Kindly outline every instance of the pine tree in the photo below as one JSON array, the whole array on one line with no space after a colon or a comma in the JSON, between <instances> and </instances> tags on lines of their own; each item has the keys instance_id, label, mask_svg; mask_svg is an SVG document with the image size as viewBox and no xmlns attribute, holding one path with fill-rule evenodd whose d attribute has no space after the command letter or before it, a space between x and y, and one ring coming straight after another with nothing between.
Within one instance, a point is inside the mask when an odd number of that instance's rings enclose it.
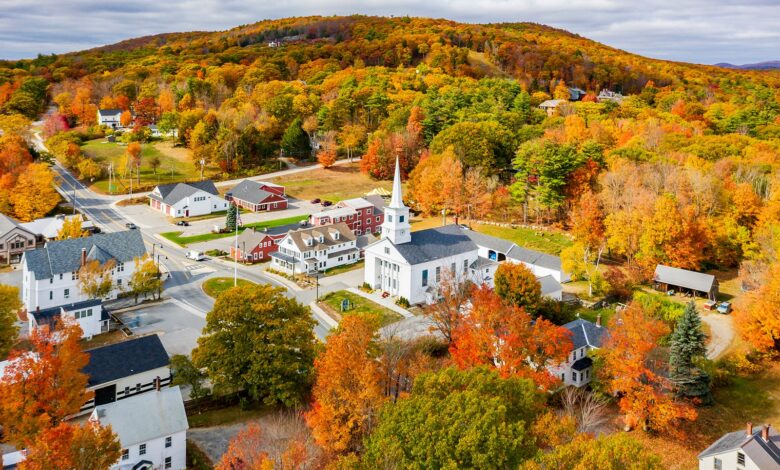
<instances>
[{"instance_id":1,"label":"pine tree","mask_svg":"<svg viewBox=\"0 0 780 470\"><path fill-rule=\"evenodd\" d=\"M311 144L308 136L302 127L302 122L299 117L293 121L283 134L281 142L281 147L284 151L286 155L301 159L306 159L311 157Z\"/></svg>"},{"instance_id":2,"label":"pine tree","mask_svg":"<svg viewBox=\"0 0 780 470\"><path fill-rule=\"evenodd\" d=\"M699 401L704 404L711 403L712 399L710 389L711 378L707 374L694 364L694 360L698 357L703 357L706 351L705 344L706 337L701 328L701 321L694 302L689 302L683 314L678 320L674 331L671 336L670 349L670 378L676 388L678 397L685 397Z\"/></svg>"},{"instance_id":3,"label":"pine tree","mask_svg":"<svg viewBox=\"0 0 780 470\"><path fill-rule=\"evenodd\" d=\"M230 233L236 230L237 217L238 213L238 209L236 205L231 204L228 207L226 218L226 228Z\"/></svg>"}]
</instances>

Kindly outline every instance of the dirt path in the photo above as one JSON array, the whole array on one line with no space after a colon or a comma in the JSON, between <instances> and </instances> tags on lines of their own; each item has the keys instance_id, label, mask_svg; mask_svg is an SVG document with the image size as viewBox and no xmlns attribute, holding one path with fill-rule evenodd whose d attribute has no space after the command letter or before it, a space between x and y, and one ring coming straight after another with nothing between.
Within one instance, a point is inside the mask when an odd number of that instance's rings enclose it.
<instances>
[{"instance_id":1,"label":"dirt path","mask_svg":"<svg viewBox=\"0 0 780 470\"><path fill-rule=\"evenodd\" d=\"M731 344L735 335L732 316L715 313L705 313L701 315L702 321L710 326L711 335L709 344L707 346L707 353L706 355L708 359L716 359L720 357Z\"/></svg>"}]
</instances>

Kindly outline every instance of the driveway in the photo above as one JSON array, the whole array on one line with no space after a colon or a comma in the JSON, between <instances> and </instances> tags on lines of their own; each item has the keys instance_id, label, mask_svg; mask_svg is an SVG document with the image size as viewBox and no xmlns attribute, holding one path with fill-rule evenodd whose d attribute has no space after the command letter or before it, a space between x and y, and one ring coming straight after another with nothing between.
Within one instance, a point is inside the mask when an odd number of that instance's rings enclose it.
<instances>
[{"instance_id":1,"label":"driveway","mask_svg":"<svg viewBox=\"0 0 780 470\"><path fill-rule=\"evenodd\" d=\"M201 312L176 299L170 299L158 304L151 305L137 310L127 311L116 315L137 335L158 334L165 348L169 355L182 354L189 355L196 345L202 329L205 325L205 315Z\"/></svg>"},{"instance_id":2,"label":"driveway","mask_svg":"<svg viewBox=\"0 0 780 470\"><path fill-rule=\"evenodd\" d=\"M704 312L701 316L702 321L710 327L710 340L707 349L706 357L713 360L718 358L723 354L733 341L735 334L732 316L715 313Z\"/></svg>"}]
</instances>

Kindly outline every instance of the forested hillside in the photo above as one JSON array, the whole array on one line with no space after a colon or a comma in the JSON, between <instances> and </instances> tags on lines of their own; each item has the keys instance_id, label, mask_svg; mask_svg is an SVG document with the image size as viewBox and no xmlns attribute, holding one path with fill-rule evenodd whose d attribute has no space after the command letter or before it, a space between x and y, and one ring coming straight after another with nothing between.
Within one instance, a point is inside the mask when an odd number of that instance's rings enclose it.
<instances>
[{"instance_id":1,"label":"forested hillside","mask_svg":"<svg viewBox=\"0 0 780 470\"><path fill-rule=\"evenodd\" d=\"M736 70L648 59L603 45L570 33L536 24L467 25L444 20L353 16L294 18L262 22L221 32L175 33L131 40L83 52L0 64L0 108L5 114L39 115L50 101L59 108L43 126L52 152L87 179L106 171L82 153L83 141L106 133L95 125L97 108L121 108L124 122L136 128L122 139L144 141L150 138L144 126L154 123L164 132L176 130L178 144L191 150L194 164L202 159L223 176L252 173L281 155L312 159L312 142L324 163L349 155L362 156L361 169L374 178L389 178L396 156L411 182L410 201L422 213L433 214L445 210L470 218L507 220L570 229L577 242L572 260L607 250L644 278L658 262L694 269L742 267L745 287L758 288L776 257L780 185L777 174L780 140L780 73ZM569 86L588 92L581 101L565 103L549 116L536 106L550 98L569 99ZM622 103L595 101L602 88L626 95ZM128 154L125 171L141 164L142 154Z\"/></svg>"}]
</instances>

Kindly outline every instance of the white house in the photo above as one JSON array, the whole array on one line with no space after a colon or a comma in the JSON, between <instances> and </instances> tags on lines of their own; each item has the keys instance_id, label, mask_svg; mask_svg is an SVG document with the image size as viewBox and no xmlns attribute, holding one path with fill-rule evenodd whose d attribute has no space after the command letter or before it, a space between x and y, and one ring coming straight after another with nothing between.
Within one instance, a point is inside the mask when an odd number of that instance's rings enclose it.
<instances>
[{"instance_id":1,"label":"white house","mask_svg":"<svg viewBox=\"0 0 780 470\"><path fill-rule=\"evenodd\" d=\"M592 369L593 361L588 355L589 351L600 348L606 337L607 330L601 324L600 316L595 323L579 318L564 325L572 334L573 349L565 363L548 367L549 372L554 376L560 378L564 384L579 387L585 386L591 381L593 373Z\"/></svg>"},{"instance_id":2,"label":"white house","mask_svg":"<svg viewBox=\"0 0 780 470\"><path fill-rule=\"evenodd\" d=\"M154 392L160 388L170 385L171 377L169 357L157 335L149 335L88 350L89 362L82 371L89 376L88 389L94 391L94 398L83 405L80 412L84 413L98 406L122 401L137 395Z\"/></svg>"},{"instance_id":3,"label":"white house","mask_svg":"<svg viewBox=\"0 0 780 470\"><path fill-rule=\"evenodd\" d=\"M19 224L19 226L36 235L39 243L46 241L53 241L58 237L59 233L66 221L77 219L81 221L81 229L85 231L94 227L93 222L84 220L81 214L76 214L71 216L59 215L33 220L34 221Z\"/></svg>"},{"instance_id":4,"label":"white house","mask_svg":"<svg viewBox=\"0 0 780 470\"><path fill-rule=\"evenodd\" d=\"M114 287L106 298L111 299L116 298L119 292L127 288L135 268L135 259L147 254L141 234L137 229L119 232L99 234L87 237L47 242L43 247L24 253L21 264L23 281L22 298L25 308L30 312L90 300L80 289L78 283L78 274L81 267L91 260L98 260L102 265L111 259L116 265L112 271Z\"/></svg>"},{"instance_id":5,"label":"white house","mask_svg":"<svg viewBox=\"0 0 780 470\"><path fill-rule=\"evenodd\" d=\"M114 129L121 128L121 116L123 112L121 109L102 109L97 111L97 115L98 125L103 125Z\"/></svg>"},{"instance_id":6,"label":"white house","mask_svg":"<svg viewBox=\"0 0 780 470\"><path fill-rule=\"evenodd\" d=\"M309 273L320 272L338 266L356 263L360 258L360 252L356 242L357 238L347 225L342 222L334 224L291 230L278 243L278 250L271 254L273 268L293 274L298 273Z\"/></svg>"},{"instance_id":7,"label":"white house","mask_svg":"<svg viewBox=\"0 0 780 470\"><path fill-rule=\"evenodd\" d=\"M750 470L757 470L780 469L780 436L774 428L769 425L754 428L752 423L747 423L746 430L733 432L724 435L698 456L700 470L725 470L729 469Z\"/></svg>"},{"instance_id":8,"label":"white house","mask_svg":"<svg viewBox=\"0 0 780 470\"><path fill-rule=\"evenodd\" d=\"M149 195L150 207L170 217L191 217L210 214L216 212L227 210L228 202L220 196L216 187L210 179L196 182L182 183L174 183L157 186Z\"/></svg>"},{"instance_id":9,"label":"white house","mask_svg":"<svg viewBox=\"0 0 780 470\"><path fill-rule=\"evenodd\" d=\"M45 309L28 312L28 322L30 331L44 325L55 327L57 318L68 318L79 324L82 330L82 338L89 338L107 331L109 327L109 314L102 306L102 301L99 299L91 299L84 301Z\"/></svg>"},{"instance_id":10,"label":"white house","mask_svg":"<svg viewBox=\"0 0 780 470\"><path fill-rule=\"evenodd\" d=\"M103 426L109 426L117 434L122 448L120 460L110 468L113 470L162 469L182 470L186 468L186 434L189 426L180 389L176 386L96 407L88 420Z\"/></svg>"}]
</instances>

